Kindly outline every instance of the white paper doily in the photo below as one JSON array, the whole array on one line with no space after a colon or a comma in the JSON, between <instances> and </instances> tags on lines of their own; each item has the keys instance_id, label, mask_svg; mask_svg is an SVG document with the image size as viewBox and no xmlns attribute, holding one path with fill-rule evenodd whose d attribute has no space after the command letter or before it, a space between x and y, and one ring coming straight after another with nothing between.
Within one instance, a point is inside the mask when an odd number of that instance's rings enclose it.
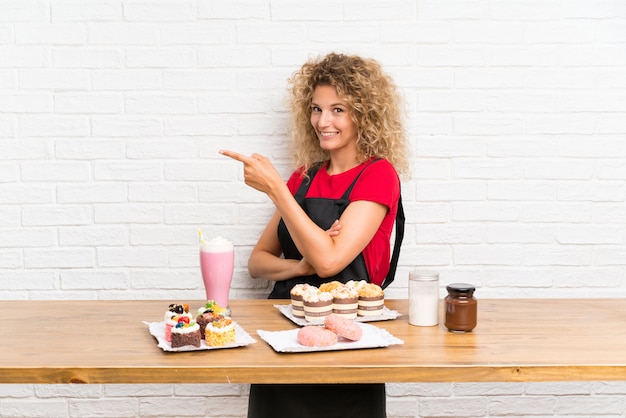
<instances>
[{"instance_id":1,"label":"white paper doily","mask_svg":"<svg viewBox=\"0 0 626 418\"><path fill-rule=\"evenodd\" d=\"M332 346L320 347L309 347L299 344L297 340L297 334L301 328L297 328L283 331L274 331L256 330L257 334L277 352L285 352L289 353L308 352L326 351L343 350L386 347L390 345L404 344L403 340L397 338L386 330L369 324L361 323L357 323L363 330L362 338L358 341L350 341L346 339L340 338L338 342Z\"/></svg>"},{"instance_id":2,"label":"white paper doily","mask_svg":"<svg viewBox=\"0 0 626 418\"><path fill-rule=\"evenodd\" d=\"M208 346L202 338L201 342L201 346L197 347L190 345L176 348L172 348L171 343L165 340L165 324L163 321L159 322L143 322L149 326L149 332L158 340L158 347L165 351L172 352L178 352L193 351L232 348L244 346L258 342L253 338L242 328L235 322L233 322L235 329L235 342L227 344L223 346L216 347Z\"/></svg>"},{"instance_id":3,"label":"white paper doily","mask_svg":"<svg viewBox=\"0 0 626 418\"><path fill-rule=\"evenodd\" d=\"M302 326L319 324L323 324L324 319L322 318L318 321L312 322L308 321L304 318L297 317L293 315L291 303L284 305L274 305L282 314L296 324ZM352 320L356 322L372 322L390 320L396 319L399 315L398 311L391 310L384 306L381 314L373 316L359 316Z\"/></svg>"}]
</instances>

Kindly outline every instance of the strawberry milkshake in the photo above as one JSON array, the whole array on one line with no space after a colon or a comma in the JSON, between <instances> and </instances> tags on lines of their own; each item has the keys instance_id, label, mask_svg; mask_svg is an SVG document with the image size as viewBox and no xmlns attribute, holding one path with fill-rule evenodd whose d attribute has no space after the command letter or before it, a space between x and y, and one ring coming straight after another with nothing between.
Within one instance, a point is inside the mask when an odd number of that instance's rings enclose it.
<instances>
[{"instance_id":1,"label":"strawberry milkshake","mask_svg":"<svg viewBox=\"0 0 626 418\"><path fill-rule=\"evenodd\" d=\"M234 268L234 249L233 244L221 237L216 237L207 242L201 238L200 249L200 261L201 271L206 293L207 300L213 300L222 307L228 307L229 294Z\"/></svg>"}]
</instances>

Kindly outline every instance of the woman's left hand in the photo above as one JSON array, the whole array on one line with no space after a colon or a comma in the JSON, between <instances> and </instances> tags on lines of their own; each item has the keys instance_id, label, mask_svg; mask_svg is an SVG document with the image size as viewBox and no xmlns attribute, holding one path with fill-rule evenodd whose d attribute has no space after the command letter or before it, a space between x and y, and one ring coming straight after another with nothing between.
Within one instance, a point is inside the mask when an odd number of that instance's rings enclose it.
<instances>
[{"instance_id":1,"label":"woman's left hand","mask_svg":"<svg viewBox=\"0 0 626 418\"><path fill-rule=\"evenodd\" d=\"M284 185L284 181L269 159L259 154L255 153L250 156L248 156L227 150L220 150L219 153L226 156L243 163L244 167L244 180L247 185L257 190L268 194L278 185Z\"/></svg>"},{"instance_id":2,"label":"woman's left hand","mask_svg":"<svg viewBox=\"0 0 626 418\"><path fill-rule=\"evenodd\" d=\"M326 230L327 234L331 237L334 237L339 235L341 229L341 225L339 221L340 220L335 220L334 222L328 230Z\"/></svg>"}]
</instances>

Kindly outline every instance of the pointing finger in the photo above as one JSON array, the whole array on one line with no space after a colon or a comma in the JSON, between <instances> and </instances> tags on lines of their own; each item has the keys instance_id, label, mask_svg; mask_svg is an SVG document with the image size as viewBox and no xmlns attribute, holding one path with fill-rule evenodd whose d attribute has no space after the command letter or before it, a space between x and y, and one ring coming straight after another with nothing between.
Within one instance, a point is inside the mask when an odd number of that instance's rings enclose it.
<instances>
[{"instance_id":1,"label":"pointing finger","mask_svg":"<svg viewBox=\"0 0 626 418\"><path fill-rule=\"evenodd\" d=\"M237 153L237 152L226 150L220 150L219 153L226 156L236 160L244 163L249 161L251 157L248 157L242 154Z\"/></svg>"}]
</instances>

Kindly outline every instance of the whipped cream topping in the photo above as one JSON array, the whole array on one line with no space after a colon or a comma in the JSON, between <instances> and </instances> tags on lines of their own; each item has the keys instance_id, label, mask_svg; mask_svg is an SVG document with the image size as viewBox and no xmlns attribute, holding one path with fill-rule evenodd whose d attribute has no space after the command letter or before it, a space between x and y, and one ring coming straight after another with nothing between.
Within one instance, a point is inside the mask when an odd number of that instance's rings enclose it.
<instances>
[{"instance_id":1,"label":"whipped cream topping","mask_svg":"<svg viewBox=\"0 0 626 418\"><path fill-rule=\"evenodd\" d=\"M186 334L195 332L199 330L200 329L199 325L195 322L190 322L189 324L185 324L181 327L176 327L175 325L172 329L172 333Z\"/></svg>"},{"instance_id":2,"label":"whipped cream topping","mask_svg":"<svg viewBox=\"0 0 626 418\"><path fill-rule=\"evenodd\" d=\"M206 242L201 243L200 248L201 246L201 251L208 252L228 252L233 250L233 244L229 241L222 237L218 236Z\"/></svg>"},{"instance_id":3,"label":"whipped cream topping","mask_svg":"<svg viewBox=\"0 0 626 418\"><path fill-rule=\"evenodd\" d=\"M307 291L303 294L303 298L305 302L313 302L332 301L334 296L329 292L323 292L319 291L316 287L313 287Z\"/></svg>"},{"instance_id":4,"label":"whipped cream topping","mask_svg":"<svg viewBox=\"0 0 626 418\"><path fill-rule=\"evenodd\" d=\"M219 333L224 333L232 331L234 328L234 323L228 318L222 318L222 319L211 322L207 324L207 328L212 332Z\"/></svg>"},{"instance_id":5,"label":"whipped cream topping","mask_svg":"<svg viewBox=\"0 0 626 418\"><path fill-rule=\"evenodd\" d=\"M164 320L166 324L169 324L175 326L178 322L180 317L183 316L187 317L190 321L192 320L192 316L190 313L178 314L170 311L166 311L164 316Z\"/></svg>"}]
</instances>

